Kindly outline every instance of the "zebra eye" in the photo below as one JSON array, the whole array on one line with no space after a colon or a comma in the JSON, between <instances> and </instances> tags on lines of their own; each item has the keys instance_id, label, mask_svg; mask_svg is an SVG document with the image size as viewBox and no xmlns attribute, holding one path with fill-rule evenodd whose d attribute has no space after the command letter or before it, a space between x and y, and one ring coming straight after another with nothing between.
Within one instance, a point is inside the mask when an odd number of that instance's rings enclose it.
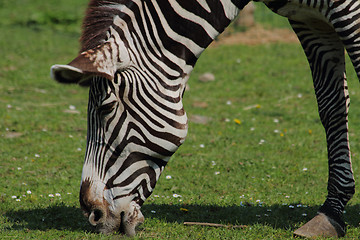
<instances>
[{"instance_id":1,"label":"zebra eye","mask_svg":"<svg viewBox=\"0 0 360 240\"><path fill-rule=\"evenodd\" d=\"M98 111L101 116L104 116L111 113L116 106L116 101L112 101L114 102L107 103L102 105L97 108Z\"/></svg>"}]
</instances>

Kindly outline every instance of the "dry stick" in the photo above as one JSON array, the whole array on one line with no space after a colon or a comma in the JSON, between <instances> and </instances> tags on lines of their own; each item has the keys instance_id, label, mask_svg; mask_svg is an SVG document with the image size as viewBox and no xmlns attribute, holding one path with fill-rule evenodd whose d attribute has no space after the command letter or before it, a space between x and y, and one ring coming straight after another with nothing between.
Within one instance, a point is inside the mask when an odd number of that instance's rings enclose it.
<instances>
[{"instance_id":1,"label":"dry stick","mask_svg":"<svg viewBox=\"0 0 360 240\"><path fill-rule=\"evenodd\" d=\"M212 223L202 222L184 222L184 225L191 226L197 225L200 226L218 227L233 228L245 228L248 226L246 225L228 225Z\"/></svg>"}]
</instances>

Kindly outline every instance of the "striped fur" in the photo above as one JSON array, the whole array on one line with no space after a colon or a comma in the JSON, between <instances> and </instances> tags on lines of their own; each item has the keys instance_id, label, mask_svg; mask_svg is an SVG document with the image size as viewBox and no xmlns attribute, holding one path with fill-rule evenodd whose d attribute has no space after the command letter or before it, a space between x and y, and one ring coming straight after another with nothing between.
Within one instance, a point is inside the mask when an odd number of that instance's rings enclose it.
<instances>
[{"instance_id":1,"label":"striped fur","mask_svg":"<svg viewBox=\"0 0 360 240\"><path fill-rule=\"evenodd\" d=\"M181 102L187 80L198 58L206 48L229 24L249 1L224 0L91 0L84 22L80 55L68 65L55 65L52 69L52 76L60 82L90 86L88 114L88 141L82 177L80 200L82 207L89 217L90 223L97 226L101 232L111 232L122 228L127 235L135 234L134 227L144 219L138 209L151 194L162 171L172 155L184 141L187 133L187 118ZM359 77L360 69L359 18L360 14L358 1L350 0L288 0L263 1L271 10L288 18L303 47L312 71L315 91L317 97L320 117L326 132L329 156L329 168L328 197L320 211L335 220L344 228L341 218L346 203L351 199L355 189L350 157L347 120L349 100L345 74L344 45L349 54Z\"/></svg>"}]
</instances>

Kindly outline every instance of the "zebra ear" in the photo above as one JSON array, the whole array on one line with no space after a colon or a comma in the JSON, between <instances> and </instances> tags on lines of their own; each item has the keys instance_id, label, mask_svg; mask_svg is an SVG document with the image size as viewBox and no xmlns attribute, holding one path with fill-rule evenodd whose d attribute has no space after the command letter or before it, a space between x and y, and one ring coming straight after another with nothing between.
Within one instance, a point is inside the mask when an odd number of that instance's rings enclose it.
<instances>
[{"instance_id":1,"label":"zebra ear","mask_svg":"<svg viewBox=\"0 0 360 240\"><path fill-rule=\"evenodd\" d=\"M81 84L88 82L85 80L90 79L91 75L85 74L81 69L74 67L70 65L53 65L51 68L51 77L55 80L61 83L70 84L75 83L73 84L87 85L85 84Z\"/></svg>"},{"instance_id":2,"label":"zebra ear","mask_svg":"<svg viewBox=\"0 0 360 240\"><path fill-rule=\"evenodd\" d=\"M108 79L112 81L116 72L120 69L124 68L124 62L119 62L119 52L117 48L114 49L111 45L111 42L107 42L93 49L83 52L77 57L67 65L53 65L51 68L51 77L57 81L61 83L73 83L85 86L89 85L89 81L92 77L97 76L103 77Z\"/></svg>"}]
</instances>

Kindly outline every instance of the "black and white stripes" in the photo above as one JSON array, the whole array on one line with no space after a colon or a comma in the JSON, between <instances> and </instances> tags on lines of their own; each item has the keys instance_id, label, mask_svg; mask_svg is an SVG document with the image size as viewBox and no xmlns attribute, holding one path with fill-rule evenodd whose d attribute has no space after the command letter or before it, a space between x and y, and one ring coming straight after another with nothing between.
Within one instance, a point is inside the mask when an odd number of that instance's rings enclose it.
<instances>
[{"instance_id":1,"label":"black and white stripes","mask_svg":"<svg viewBox=\"0 0 360 240\"><path fill-rule=\"evenodd\" d=\"M52 67L52 76L59 81L66 83L77 83L90 86L88 113L88 143L83 170L80 200L82 207L89 216L90 223L99 227L100 231L109 232L123 228L128 235L133 235L136 224L144 220L138 208L151 194L162 171L172 155L184 141L187 133L187 118L182 103L182 99L188 78L198 58L206 48L228 25L248 2L239 0L91 0L84 22L80 55L68 65L56 65ZM342 211L354 193L354 181L351 166L347 121L349 98L345 74L344 45L360 77L360 39L359 30L360 3L355 0L262 0L271 10L288 18L303 47L311 67L318 104L320 117L326 131L329 163L328 197L320 211L335 221L340 226L340 230L336 230L339 236L344 234L344 225L341 219Z\"/></svg>"},{"instance_id":2,"label":"black and white stripes","mask_svg":"<svg viewBox=\"0 0 360 240\"><path fill-rule=\"evenodd\" d=\"M187 79L201 53L230 22L240 10L230 1L160 1L92 1L84 25L83 44L82 51L86 52L90 47L97 48L106 44L110 45L100 55L101 63L109 61L115 62L116 73L113 81L94 78L90 84L88 138L88 146L83 173L83 181L103 182L108 190L111 190L112 199L107 199L109 202L130 195L132 199L140 204L150 195L161 172L171 156L183 142L187 133L187 118L181 101ZM105 15L104 23L108 24L106 33L98 26ZM107 39L98 38L91 29L100 29L96 32ZM119 52L119 58L115 59L115 52ZM97 62L99 55L91 57ZM108 12L101 16L100 12Z\"/></svg>"}]
</instances>

